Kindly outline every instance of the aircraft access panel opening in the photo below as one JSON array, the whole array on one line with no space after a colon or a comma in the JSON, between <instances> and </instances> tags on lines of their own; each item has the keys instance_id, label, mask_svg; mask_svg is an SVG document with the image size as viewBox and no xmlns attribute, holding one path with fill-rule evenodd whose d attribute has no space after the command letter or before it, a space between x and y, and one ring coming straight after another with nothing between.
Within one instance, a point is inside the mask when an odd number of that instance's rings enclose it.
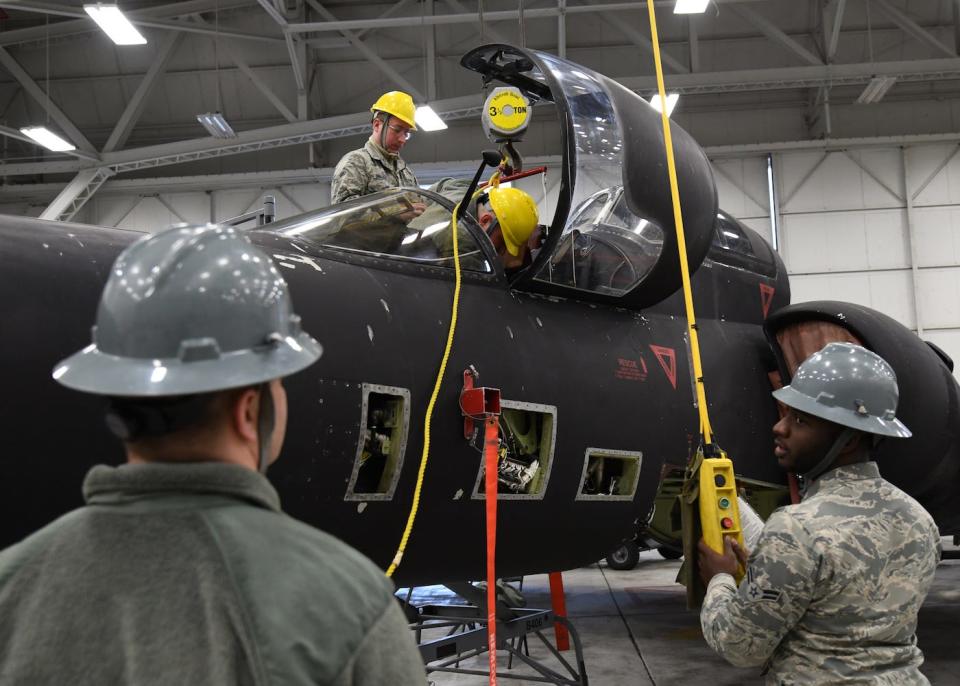
<instances>
[{"instance_id":1,"label":"aircraft access panel opening","mask_svg":"<svg viewBox=\"0 0 960 686\"><path fill-rule=\"evenodd\" d=\"M576 500L631 501L636 493L642 461L642 452L589 448L585 452L584 467Z\"/></svg>"},{"instance_id":2,"label":"aircraft access panel opening","mask_svg":"<svg viewBox=\"0 0 960 686\"><path fill-rule=\"evenodd\" d=\"M507 400L501 400L500 431L501 445L498 466L498 499L542 499L545 495L552 466L555 447L557 410L555 406ZM478 452L480 465L472 498L481 500L484 496L484 470L482 453L483 441L482 432L478 432L474 445Z\"/></svg>"},{"instance_id":3,"label":"aircraft access panel opening","mask_svg":"<svg viewBox=\"0 0 960 686\"><path fill-rule=\"evenodd\" d=\"M401 471L408 434L410 411L410 392L406 389L363 383L362 388L362 400L360 436L355 460L345 499L349 501L389 500L393 497Z\"/></svg>"}]
</instances>

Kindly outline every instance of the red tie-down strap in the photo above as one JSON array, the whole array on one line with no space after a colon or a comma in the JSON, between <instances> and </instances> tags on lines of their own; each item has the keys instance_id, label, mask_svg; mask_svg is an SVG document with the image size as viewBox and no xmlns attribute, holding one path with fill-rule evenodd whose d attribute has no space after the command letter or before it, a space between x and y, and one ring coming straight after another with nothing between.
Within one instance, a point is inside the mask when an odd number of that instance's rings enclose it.
<instances>
[{"instance_id":1,"label":"red tie-down strap","mask_svg":"<svg viewBox=\"0 0 960 686\"><path fill-rule=\"evenodd\" d=\"M488 631L489 685L496 686L497 651L496 630L496 578L495 567L497 512L497 489L499 434L499 424L498 417L494 415L485 417L484 449L487 563L487 609Z\"/></svg>"}]
</instances>

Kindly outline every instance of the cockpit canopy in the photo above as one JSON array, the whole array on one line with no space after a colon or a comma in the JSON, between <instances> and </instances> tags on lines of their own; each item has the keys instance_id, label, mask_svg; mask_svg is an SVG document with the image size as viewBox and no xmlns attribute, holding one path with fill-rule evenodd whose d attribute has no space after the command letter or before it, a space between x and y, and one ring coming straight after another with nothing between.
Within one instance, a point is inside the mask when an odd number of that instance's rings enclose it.
<instances>
[{"instance_id":1,"label":"cockpit canopy","mask_svg":"<svg viewBox=\"0 0 960 686\"><path fill-rule=\"evenodd\" d=\"M531 268L514 285L519 288L570 297L614 302L618 305L638 309L659 302L679 289L681 281L676 233L660 116L644 99L609 78L551 54L504 45L486 45L465 54L460 64L481 74L486 81L497 81L520 88L532 102L553 101L561 125L563 162L556 211L543 249ZM717 213L717 194L710 163L697 143L675 123L671 127L686 240L687 263L692 271L699 267L711 245Z\"/></svg>"},{"instance_id":2,"label":"cockpit canopy","mask_svg":"<svg viewBox=\"0 0 960 686\"><path fill-rule=\"evenodd\" d=\"M304 215L270 225L271 232L300 239L321 248L374 257L385 257L400 261L427 266L454 268L453 214L450 203L427 192L410 188L402 188L383 191L333 206L319 214ZM467 227L474 221L467 215L458 222L457 245L462 270L489 274L493 270L490 261ZM425 205L426 209L419 215L414 209L414 203Z\"/></svg>"},{"instance_id":3,"label":"cockpit canopy","mask_svg":"<svg viewBox=\"0 0 960 686\"><path fill-rule=\"evenodd\" d=\"M664 230L652 220L639 217L628 208L622 186L595 192L571 215L562 239L537 277L552 283L606 295L621 296L631 291L640 284L655 266L664 249Z\"/></svg>"}]
</instances>

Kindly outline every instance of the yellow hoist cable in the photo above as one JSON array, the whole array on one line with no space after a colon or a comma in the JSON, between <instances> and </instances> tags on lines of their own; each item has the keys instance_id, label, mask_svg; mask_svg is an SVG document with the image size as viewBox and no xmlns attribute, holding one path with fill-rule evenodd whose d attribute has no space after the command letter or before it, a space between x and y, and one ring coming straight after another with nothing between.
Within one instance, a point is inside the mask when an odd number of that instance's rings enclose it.
<instances>
[{"instance_id":1,"label":"yellow hoist cable","mask_svg":"<svg viewBox=\"0 0 960 686\"><path fill-rule=\"evenodd\" d=\"M457 324L461 284L461 269L458 245L458 228L457 215L461 202L453 209L452 220L453 245L455 272L455 281L451 317L446 343L441 362L426 412L423 425L424 435L423 447L412 504L398 548L385 574L390 578L400 564L408 543L417 514L424 477L429 455L431 424L432 416L451 350ZM499 170L491 178L489 185L494 186L499 184ZM471 202L484 191L477 191L471 198Z\"/></svg>"},{"instance_id":2,"label":"yellow hoist cable","mask_svg":"<svg viewBox=\"0 0 960 686\"><path fill-rule=\"evenodd\" d=\"M696 384L695 385L700 421L700 427L705 446L712 444L712 429L709 419L701 361L698 334L694 311L678 186L669 118L666 112L666 98L653 0L647 0L658 89L661 106L661 115L676 229L681 270L685 306L688 323L691 353Z\"/></svg>"}]
</instances>

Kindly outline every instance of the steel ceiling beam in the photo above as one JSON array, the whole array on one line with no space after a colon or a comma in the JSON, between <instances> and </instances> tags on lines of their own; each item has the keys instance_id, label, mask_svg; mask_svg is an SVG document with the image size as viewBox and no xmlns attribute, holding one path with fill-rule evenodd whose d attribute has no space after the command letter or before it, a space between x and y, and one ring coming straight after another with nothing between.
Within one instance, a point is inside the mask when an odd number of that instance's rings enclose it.
<instances>
[{"instance_id":1,"label":"steel ceiling beam","mask_svg":"<svg viewBox=\"0 0 960 686\"><path fill-rule=\"evenodd\" d=\"M340 30L395 28L417 26L424 22L419 15L393 18L382 17L375 19L342 20L335 22L290 23L288 30L301 33L342 31ZM567 5L563 11L568 15L601 12L616 12L627 11L646 12L646 4L642 2L622 2L594 5ZM468 24L477 22L479 17L477 12L461 13L456 14L436 15L427 22L433 25ZM509 21L518 20L520 16L519 10L489 11L484 10L483 15L484 22ZM562 10L555 6L551 8L523 9L523 20L552 18L558 16ZM765 2L770 0L712 0L713 4L724 5ZM654 5L660 8L674 8L676 0L655 0Z\"/></svg>"},{"instance_id":2,"label":"steel ceiling beam","mask_svg":"<svg viewBox=\"0 0 960 686\"><path fill-rule=\"evenodd\" d=\"M827 83L837 85L866 83L873 75L888 75L897 77L898 81L921 81L935 79L960 78L960 58L928 60L757 70L670 75L669 87L682 93L708 93L786 88L814 87ZM241 132L236 140L222 141L206 138L122 151L105 154L101 164L122 172L232 154L366 133L369 127L368 114L364 112ZM77 161L62 161L0 165L0 176L75 172L87 165ZM478 115L481 108L479 94L437 101L435 108L445 120ZM645 94L655 89L654 77L629 77L618 80L625 86ZM771 144L759 144L754 150L763 151L779 149Z\"/></svg>"},{"instance_id":3,"label":"steel ceiling beam","mask_svg":"<svg viewBox=\"0 0 960 686\"><path fill-rule=\"evenodd\" d=\"M716 158L795 151L837 151L883 147L892 148L915 145L925 145L946 142L960 142L960 132L936 134L918 134L895 136L863 137L789 141L713 146L704 147L704 151L711 159Z\"/></svg>"},{"instance_id":4,"label":"steel ceiling beam","mask_svg":"<svg viewBox=\"0 0 960 686\"><path fill-rule=\"evenodd\" d=\"M285 17L274 6L271 0L257 0L259 4L281 29L284 33L284 37L298 94L298 110L302 108L299 107L300 96L305 93L305 64L301 62L301 51L298 37L287 31L288 23Z\"/></svg>"},{"instance_id":5,"label":"steel ceiling beam","mask_svg":"<svg viewBox=\"0 0 960 686\"><path fill-rule=\"evenodd\" d=\"M438 95L437 66L436 33L435 27L425 28L426 34L425 42L426 80L427 102L435 101ZM426 14L431 15L435 14L435 7L434 0L425 0L424 10Z\"/></svg>"},{"instance_id":6,"label":"steel ceiling beam","mask_svg":"<svg viewBox=\"0 0 960 686\"><path fill-rule=\"evenodd\" d=\"M103 147L103 152L109 152L123 147L142 113L144 106L158 79L165 71L173 54L177 48L183 36L183 33L171 32L165 36L156 57L152 61L150 67L138 86Z\"/></svg>"},{"instance_id":7,"label":"steel ceiling beam","mask_svg":"<svg viewBox=\"0 0 960 686\"><path fill-rule=\"evenodd\" d=\"M362 29L411 27L425 24L435 25L474 24L478 21L478 13L460 13L458 14L440 14L430 17L412 16L389 18L346 20L322 22L294 23L289 24L288 30L299 33L310 33ZM567 6L564 11L567 15L603 12L645 11L645 5L635 2L624 2L587 5ZM526 9L522 12L524 20L541 19L554 19L562 11L557 7L550 8ZM506 10L502 11L484 11L483 16L485 22L511 21L518 20L520 15L519 10Z\"/></svg>"},{"instance_id":8,"label":"steel ceiling beam","mask_svg":"<svg viewBox=\"0 0 960 686\"><path fill-rule=\"evenodd\" d=\"M53 101L12 56L8 51L0 46L0 62L7 70L31 96L53 119L72 143L78 148L88 153L95 154L95 148L79 129L72 122L69 118Z\"/></svg>"},{"instance_id":9,"label":"steel ceiling beam","mask_svg":"<svg viewBox=\"0 0 960 686\"><path fill-rule=\"evenodd\" d=\"M103 167L96 167L81 170L73 180L67 185L47 208L41 213L40 218L49 220L70 221L96 191L115 172Z\"/></svg>"},{"instance_id":10,"label":"steel ceiling beam","mask_svg":"<svg viewBox=\"0 0 960 686\"><path fill-rule=\"evenodd\" d=\"M936 50L950 56L956 56L956 51L942 42L907 16L904 12L890 4L887 0L872 0L871 4L879 9L908 34L932 47Z\"/></svg>"},{"instance_id":11,"label":"steel ceiling beam","mask_svg":"<svg viewBox=\"0 0 960 686\"><path fill-rule=\"evenodd\" d=\"M399 89L407 92L417 101L421 102L425 100L423 93L406 79L402 75L362 41L358 39L356 34L348 30L343 30L339 32L372 64L399 87ZM335 16L317 0L306 0L309 5L319 14L332 22L338 21Z\"/></svg>"},{"instance_id":12,"label":"steel ceiling beam","mask_svg":"<svg viewBox=\"0 0 960 686\"><path fill-rule=\"evenodd\" d=\"M690 72L698 72L701 70L700 63L699 35L697 28L696 15L689 15L687 18L688 34L688 44Z\"/></svg>"},{"instance_id":13,"label":"steel ceiling beam","mask_svg":"<svg viewBox=\"0 0 960 686\"><path fill-rule=\"evenodd\" d=\"M835 0L836 4L836 8L833 14L832 23L826 53L827 62L833 62L837 50L840 32L843 20L845 10L846 0Z\"/></svg>"},{"instance_id":14,"label":"steel ceiling beam","mask_svg":"<svg viewBox=\"0 0 960 686\"><path fill-rule=\"evenodd\" d=\"M512 41L508 39L505 35L493 28L486 25L488 12L484 12L483 15L484 20L482 30L484 36L485 42L510 44ZM445 0L445 2L454 12L462 15L471 14L458 0ZM472 15L479 25L479 14L475 11Z\"/></svg>"},{"instance_id":15,"label":"steel ceiling beam","mask_svg":"<svg viewBox=\"0 0 960 686\"><path fill-rule=\"evenodd\" d=\"M273 91L265 81L257 74L229 41L225 41L223 46L231 60L242 73L249 78L252 83L288 122L296 121L297 117ZM193 19L199 23L208 24L198 13Z\"/></svg>"},{"instance_id":16,"label":"steel ceiling beam","mask_svg":"<svg viewBox=\"0 0 960 686\"><path fill-rule=\"evenodd\" d=\"M647 53L652 56L653 52L653 46L651 42L644 33L634 28L624 21L619 21L605 15L599 15L602 21L621 33L635 45L641 48ZM673 71L679 73L685 73L689 72L687 66L667 53L661 44L660 54L662 63L667 66Z\"/></svg>"},{"instance_id":17,"label":"steel ceiling beam","mask_svg":"<svg viewBox=\"0 0 960 686\"><path fill-rule=\"evenodd\" d=\"M22 2L12 2L0 0L0 8L14 9L63 16L80 18L76 25L66 30L62 29L57 35L68 35L72 33L92 33L101 31L83 10L73 7L48 3L26 1ZM149 10L125 12L130 22L137 26L202 34L214 34L213 30L203 28L191 23L150 17ZM266 36L262 34L242 32L233 30L220 31L220 36L256 41L277 43L282 42L284 38ZM11 39L8 34L0 38L0 46L15 42L25 42L21 40ZM39 27L42 31L30 40L45 40L47 35L43 27ZM50 36L54 36L53 29L62 24L74 24L74 22L61 22L50 27ZM202 10L189 9L185 14ZM180 3L184 5L193 5L196 3ZM214 9L216 4L206 9ZM240 5L250 4L245 2Z\"/></svg>"},{"instance_id":18,"label":"steel ceiling beam","mask_svg":"<svg viewBox=\"0 0 960 686\"><path fill-rule=\"evenodd\" d=\"M822 85L838 86L863 84L875 76L894 76L900 82L960 79L960 57L952 58L812 66L670 75L667 84L670 90L685 94L716 93L818 87ZM657 88L655 76L617 78L619 82L630 89L643 93L653 92Z\"/></svg>"},{"instance_id":19,"label":"steel ceiling beam","mask_svg":"<svg viewBox=\"0 0 960 686\"><path fill-rule=\"evenodd\" d=\"M952 15L953 21L954 44L955 54L960 55L960 0L951 0Z\"/></svg>"},{"instance_id":20,"label":"steel ceiling beam","mask_svg":"<svg viewBox=\"0 0 960 686\"><path fill-rule=\"evenodd\" d=\"M10 45L40 41L70 35L100 32L99 27L92 23L84 12L85 18L81 20L60 22L49 26L38 26L3 32L0 36L0 45ZM127 17L142 18L162 18L187 15L192 13L209 11L219 7L220 10L231 9L252 5L256 0L191 0L184 2L180 2L127 12ZM25 9L28 3L12 2L1 5L15 9Z\"/></svg>"},{"instance_id":21,"label":"steel ceiling beam","mask_svg":"<svg viewBox=\"0 0 960 686\"><path fill-rule=\"evenodd\" d=\"M262 9L272 18L275 23L282 27L286 27L288 23L286 19L273 4L271 0L257 0L257 2Z\"/></svg>"},{"instance_id":22,"label":"steel ceiling beam","mask_svg":"<svg viewBox=\"0 0 960 686\"><path fill-rule=\"evenodd\" d=\"M565 60L567 56L567 43L566 36L567 32L566 25L566 0L557 0L558 8L560 12L558 15L558 23L557 27L558 37L557 42L558 46L557 55Z\"/></svg>"},{"instance_id":23,"label":"steel ceiling beam","mask_svg":"<svg viewBox=\"0 0 960 686\"><path fill-rule=\"evenodd\" d=\"M813 65L819 65L823 64L822 60L765 18L748 7L732 4L728 6L729 10L757 28L767 37L792 52L806 62Z\"/></svg>"},{"instance_id":24,"label":"steel ceiling beam","mask_svg":"<svg viewBox=\"0 0 960 686\"><path fill-rule=\"evenodd\" d=\"M308 39L304 41L308 46L320 49L338 49L347 47L351 44L344 38L321 38L319 39ZM413 0L400 0L395 2L384 12L380 16L383 18L390 17L412 1ZM368 35L376 31L376 29L367 29L357 33L357 38L362 40Z\"/></svg>"}]
</instances>

